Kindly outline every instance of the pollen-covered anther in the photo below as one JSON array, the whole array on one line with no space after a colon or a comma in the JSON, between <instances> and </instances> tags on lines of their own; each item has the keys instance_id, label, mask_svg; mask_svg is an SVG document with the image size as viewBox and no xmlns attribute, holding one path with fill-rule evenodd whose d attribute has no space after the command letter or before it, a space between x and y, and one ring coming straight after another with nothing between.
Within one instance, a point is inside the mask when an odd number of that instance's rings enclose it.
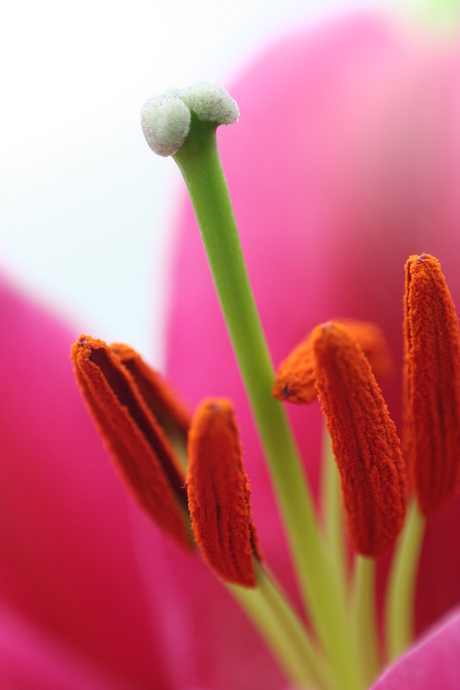
<instances>
[{"instance_id":1,"label":"pollen-covered anther","mask_svg":"<svg viewBox=\"0 0 460 690\"><path fill-rule=\"evenodd\" d=\"M410 256L406 264L405 309L404 327L405 333L405 367L404 374L405 396L405 445L410 477L416 492L420 509L425 516L430 516L444 507L458 491L460 482L460 338L458 321L454 305L438 260L427 254Z\"/></svg>"},{"instance_id":2,"label":"pollen-covered anther","mask_svg":"<svg viewBox=\"0 0 460 690\"><path fill-rule=\"evenodd\" d=\"M117 469L140 505L158 525L165 532L188 551L193 548L187 511L187 499L185 485L185 474L177 460L164 430L160 425L146 402L133 377L119 359L103 341L82 335L71 349L71 357L77 382L90 413L111 454Z\"/></svg>"},{"instance_id":3,"label":"pollen-covered anther","mask_svg":"<svg viewBox=\"0 0 460 690\"><path fill-rule=\"evenodd\" d=\"M407 483L405 467L396 430L369 364L358 342L344 325L337 323L330 323L316 328L312 335L312 347L315 364L316 384L321 405L332 441L332 447L341 477L341 485L350 538L355 549L364 556L377 557L389 550L395 541L403 524L407 503Z\"/></svg>"},{"instance_id":4,"label":"pollen-covered anther","mask_svg":"<svg viewBox=\"0 0 460 690\"><path fill-rule=\"evenodd\" d=\"M313 331L298 345L280 365L272 392L276 399L296 404L310 404L317 398L316 382L312 344ZM387 378L392 372L394 366L382 331L375 323L349 319L339 319L338 322L346 326L359 343L372 368L375 377L380 380Z\"/></svg>"},{"instance_id":5,"label":"pollen-covered anther","mask_svg":"<svg viewBox=\"0 0 460 690\"><path fill-rule=\"evenodd\" d=\"M242 451L232 405L229 401L209 399L202 402L193 419L188 443L189 465L187 481L189 507L195 539L208 565L225 581L248 587L256 587L254 556L261 557L258 547L256 531L252 523L250 497L251 491L242 461Z\"/></svg>"},{"instance_id":6,"label":"pollen-covered anther","mask_svg":"<svg viewBox=\"0 0 460 690\"><path fill-rule=\"evenodd\" d=\"M185 404L167 381L156 371L151 368L134 349L125 344L113 342L110 346L111 351L118 359L131 376L144 402L166 435L169 442L181 460L185 471L187 464L186 449L188 432L191 424L191 416Z\"/></svg>"}]
</instances>

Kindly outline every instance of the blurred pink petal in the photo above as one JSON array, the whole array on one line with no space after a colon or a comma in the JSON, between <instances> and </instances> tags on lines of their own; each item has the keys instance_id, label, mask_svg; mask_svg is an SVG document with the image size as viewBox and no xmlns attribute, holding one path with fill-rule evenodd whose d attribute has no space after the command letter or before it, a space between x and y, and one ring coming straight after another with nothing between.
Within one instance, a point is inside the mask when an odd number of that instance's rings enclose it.
<instances>
[{"instance_id":1,"label":"blurred pink petal","mask_svg":"<svg viewBox=\"0 0 460 690\"><path fill-rule=\"evenodd\" d=\"M383 327L396 363L402 362L402 304L404 285L404 263L410 254L424 251L438 256L455 301L460 304L460 275L457 265L460 247L460 51L441 51L417 44L381 19L361 15L318 28L299 31L268 50L230 91L239 104L241 115L238 125L218 130L220 148L250 276L268 341L276 366L315 324L338 316L377 321ZM247 470L253 490L254 517L266 557L292 593L294 589L286 548L258 441L220 312L192 210L188 202L182 215L169 332L168 375L194 404L206 395L231 397L237 404ZM460 600L460 550L451 547L460 537L460 500L429 524L417 595L418 629L422 629ZM307 470L315 492L318 480L322 424L319 406L289 410ZM391 414L399 426L401 415L401 373L383 389Z\"/></svg>"},{"instance_id":2,"label":"blurred pink petal","mask_svg":"<svg viewBox=\"0 0 460 690\"><path fill-rule=\"evenodd\" d=\"M2 383L0 401L0 598L44 630L101 667L106 667L128 683L127 687L169 687L164 679L158 644L162 624L147 610L144 582L137 566L131 540L127 493L115 473L77 390L69 360L69 347L76 335L18 296L2 281L0 285L0 379Z\"/></svg>"},{"instance_id":3,"label":"blurred pink petal","mask_svg":"<svg viewBox=\"0 0 460 690\"><path fill-rule=\"evenodd\" d=\"M102 690L122 690L127 685L120 685L115 678L103 675L100 671L87 666L85 661L63 649L62 645L53 640L52 642L32 626L1 607L0 612L0 688L29 688L35 690Z\"/></svg>"},{"instance_id":4,"label":"blurred pink petal","mask_svg":"<svg viewBox=\"0 0 460 690\"><path fill-rule=\"evenodd\" d=\"M460 609L456 611L443 620L419 642L413 647L373 685L372 690L407 690L412 687L421 690L457 690L460 685Z\"/></svg>"},{"instance_id":5,"label":"blurred pink petal","mask_svg":"<svg viewBox=\"0 0 460 690\"><path fill-rule=\"evenodd\" d=\"M151 595L151 600L163 625L164 661L174 688L189 690L189 686L197 685L207 690L280 690L283 685L283 677L271 654L244 614L197 553L195 557L191 557L181 551L171 542L158 533L145 516L138 513L134 516L135 540L139 560L142 564Z\"/></svg>"}]
</instances>

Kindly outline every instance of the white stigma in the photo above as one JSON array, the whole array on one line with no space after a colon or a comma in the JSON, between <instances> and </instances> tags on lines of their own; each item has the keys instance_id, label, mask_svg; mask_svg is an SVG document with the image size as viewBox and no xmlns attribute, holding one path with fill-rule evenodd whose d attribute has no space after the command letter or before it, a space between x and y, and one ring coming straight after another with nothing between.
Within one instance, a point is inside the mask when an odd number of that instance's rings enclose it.
<instances>
[{"instance_id":1,"label":"white stigma","mask_svg":"<svg viewBox=\"0 0 460 690\"><path fill-rule=\"evenodd\" d=\"M178 97L162 95L149 99L141 109L141 124L144 136L149 146L156 154L167 157L174 154L183 144L189 132L190 127L191 115L189 108Z\"/></svg>"},{"instance_id":2,"label":"white stigma","mask_svg":"<svg viewBox=\"0 0 460 690\"><path fill-rule=\"evenodd\" d=\"M197 116L199 120L228 125L235 123L239 117L239 110L237 104L224 88L212 82L198 82L183 90L180 97L183 101Z\"/></svg>"},{"instance_id":3,"label":"white stigma","mask_svg":"<svg viewBox=\"0 0 460 690\"><path fill-rule=\"evenodd\" d=\"M141 111L141 124L144 136L150 148L157 154L163 156L174 155L183 144L190 131L191 117L192 111L200 121L227 125L232 124L238 120L239 114L238 106L225 89L218 85L210 82L198 82L185 89L172 88L167 90L164 94L149 99L144 105Z\"/></svg>"}]
</instances>

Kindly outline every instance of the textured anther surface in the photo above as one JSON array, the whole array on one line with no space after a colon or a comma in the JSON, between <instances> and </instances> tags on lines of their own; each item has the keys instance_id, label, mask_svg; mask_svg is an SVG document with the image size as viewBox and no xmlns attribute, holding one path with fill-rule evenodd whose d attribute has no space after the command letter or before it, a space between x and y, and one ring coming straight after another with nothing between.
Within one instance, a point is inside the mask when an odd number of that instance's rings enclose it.
<instances>
[{"instance_id":1,"label":"textured anther surface","mask_svg":"<svg viewBox=\"0 0 460 690\"><path fill-rule=\"evenodd\" d=\"M208 565L226 581L248 587L255 587L254 552L261 558L258 548L256 531L253 524L250 497L251 491L242 460L242 451L232 405L228 400L207 399L202 402L195 415L190 430L188 447L189 463L187 482L189 507L195 539Z\"/></svg>"},{"instance_id":2,"label":"textured anther surface","mask_svg":"<svg viewBox=\"0 0 460 690\"><path fill-rule=\"evenodd\" d=\"M410 256L406 264L405 325L405 447L410 475L416 491L420 508L425 516L430 516L445 507L458 491L460 484L460 337L458 320L454 305L438 260L427 254Z\"/></svg>"},{"instance_id":3,"label":"textured anther surface","mask_svg":"<svg viewBox=\"0 0 460 690\"><path fill-rule=\"evenodd\" d=\"M312 337L312 346L314 354L317 390L332 442L333 450L341 477L341 485L350 538L355 549L364 556L377 557L389 550L394 543L403 525L407 504L407 481L405 467L395 426L389 416L388 410L369 364L359 344L346 327L338 323L329 323L314 329Z\"/></svg>"}]
</instances>

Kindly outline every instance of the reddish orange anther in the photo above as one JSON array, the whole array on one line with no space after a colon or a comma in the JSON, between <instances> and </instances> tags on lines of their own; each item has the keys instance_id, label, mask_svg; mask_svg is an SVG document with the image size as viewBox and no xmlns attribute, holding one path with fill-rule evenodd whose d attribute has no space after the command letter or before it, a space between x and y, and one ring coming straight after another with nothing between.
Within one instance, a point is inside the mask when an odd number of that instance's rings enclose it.
<instances>
[{"instance_id":1,"label":"reddish orange anther","mask_svg":"<svg viewBox=\"0 0 460 690\"><path fill-rule=\"evenodd\" d=\"M456 494L460 481L460 339L458 321L453 302L437 259L427 254L411 256L406 264L405 317L405 442L410 476L416 492L421 510L426 517L436 513Z\"/></svg>"},{"instance_id":2,"label":"reddish orange anther","mask_svg":"<svg viewBox=\"0 0 460 690\"><path fill-rule=\"evenodd\" d=\"M184 469L186 466L186 449L188 432L191 422L191 416L182 401L160 374L147 365L138 353L126 344L115 343L110 345L110 349L118 358L131 375L145 403L165 433L176 454L184 459Z\"/></svg>"},{"instance_id":3,"label":"reddish orange anther","mask_svg":"<svg viewBox=\"0 0 460 690\"><path fill-rule=\"evenodd\" d=\"M146 404L132 377L104 342L84 335L72 346L71 356L77 381L89 411L109 449L119 471L140 504L162 529L189 551L193 546L190 534L186 509L187 503L184 474L176 460L165 433Z\"/></svg>"},{"instance_id":4,"label":"reddish orange anther","mask_svg":"<svg viewBox=\"0 0 460 690\"><path fill-rule=\"evenodd\" d=\"M345 326L337 323L329 323L318 327L312 333L312 345L315 361L316 384L322 408L331 437L333 450L341 477L341 486L351 542L356 550L365 556L374 557L382 555L393 545L403 524L407 502L407 484L405 468L395 427L369 364L358 343Z\"/></svg>"},{"instance_id":5,"label":"reddish orange anther","mask_svg":"<svg viewBox=\"0 0 460 690\"><path fill-rule=\"evenodd\" d=\"M314 358L312 348L312 332L290 354L280 365L272 393L276 399L297 404L307 404L313 402L317 397L315 382ZM389 376L393 368L391 357L381 329L374 323L348 319L340 319L338 322L346 326L359 343L372 368L374 375L378 380Z\"/></svg>"},{"instance_id":6,"label":"reddish orange anther","mask_svg":"<svg viewBox=\"0 0 460 690\"><path fill-rule=\"evenodd\" d=\"M259 556L256 533L252 521L250 498L251 491L242 461L242 452L232 406L228 400L209 400L201 403L192 422L188 443L189 465L187 481L189 508L195 538L208 565L225 581L255 588L254 551Z\"/></svg>"},{"instance_id":7,"label":"reddish orange anther","mask_svg":"<svg viewBox=\"0 0 460 690\"><path fill-rule=\"evenodd\" d=\"M294 349L284 361L280 364L272 390L273 396L278 400L298 404L308 404L317 399L316 380L314 368L314 360L310 333L309 336L298 345Z\"/></svg>"}]
</instances>

